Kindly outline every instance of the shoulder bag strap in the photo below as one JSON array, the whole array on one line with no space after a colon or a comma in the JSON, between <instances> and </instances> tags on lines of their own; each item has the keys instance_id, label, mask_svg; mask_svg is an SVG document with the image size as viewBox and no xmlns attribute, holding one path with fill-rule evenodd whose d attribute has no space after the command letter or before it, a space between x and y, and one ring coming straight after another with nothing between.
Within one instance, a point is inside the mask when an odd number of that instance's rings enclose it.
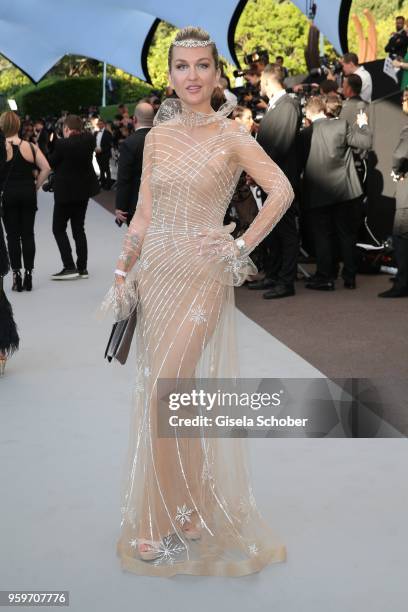
<instances>
[{"instance_id":1,"label":"shoulder bag strap","mask_svg":"<svg viewBox=\"0 0 408 612\"><path fill-rule=\"evenodd\" d=\"M28 142L29 145L33 155L34 161L35 166L38 167L36 161L36 150L34 146L31 142ZM21 146L21 142L22 142L21 140L20 144Z\"/></svg>"},{"instance_id":2,"label":"shoulder bag strap","mask_svg":"<svg viewBox=\"0 0 408 612\"><path fill-rule=\"evenodd\" d=\"M0 193L0 206L2 205L2 201L4 192L11 174L14 165L15 159L15 155L13 151L13 156L12 158L10 167L7 175L5 180L2 185L2 187Z\"/></svg>"}]
</instances>

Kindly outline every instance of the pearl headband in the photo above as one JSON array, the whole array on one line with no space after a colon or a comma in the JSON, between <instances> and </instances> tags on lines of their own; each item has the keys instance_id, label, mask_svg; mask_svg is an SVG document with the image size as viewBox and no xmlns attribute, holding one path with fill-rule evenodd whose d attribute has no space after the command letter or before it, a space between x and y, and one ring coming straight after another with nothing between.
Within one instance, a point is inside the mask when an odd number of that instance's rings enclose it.
<instances>
[{"instance_id":1,"label":"pearl headband","mask_svg":"<svg viewBox=\"0 0 408 612\"><path fill-rule=\"evenodd\" d=\"M185 40L174 40L171 44L175 46L190 47L202 47L207 46L214 43L211 39L205 40L187 39L183 39Z\"/></svg>"}]
</instances>

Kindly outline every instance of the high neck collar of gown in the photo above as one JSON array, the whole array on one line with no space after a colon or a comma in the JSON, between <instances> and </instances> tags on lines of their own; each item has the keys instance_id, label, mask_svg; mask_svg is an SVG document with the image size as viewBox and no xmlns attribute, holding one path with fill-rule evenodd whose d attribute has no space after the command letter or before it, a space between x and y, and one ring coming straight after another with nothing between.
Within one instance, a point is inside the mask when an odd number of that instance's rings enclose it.
<instances>
[{"instance_id":1,"label":"high neck collar of gown","mask_svg":"<svg viewBox=\"0 0 408 612\"><path fill-rule=\"evenodd\" d=\"M171 120L176 123L191 127L209 124L223 119L228 116L237 105L237 102L227 101L222 104L218 110L210 113L206 113L194 110L178 98L167 98L162 103L154 118L153 125L156 125Z\"/></svg>"}]
</instances>

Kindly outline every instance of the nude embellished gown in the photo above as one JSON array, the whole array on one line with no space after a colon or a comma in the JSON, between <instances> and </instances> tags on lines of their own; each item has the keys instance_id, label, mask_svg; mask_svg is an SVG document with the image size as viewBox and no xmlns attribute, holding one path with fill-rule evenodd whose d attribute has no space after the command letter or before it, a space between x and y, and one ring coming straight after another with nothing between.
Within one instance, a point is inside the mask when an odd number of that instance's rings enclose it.
<instances>
[{"instance_id":1,"label":"nude embellished gown","mask_svg":"<svg viewBox=\"0 0 408 612\"><path fill-rule=\"evenodd\" d=\"M135 382L132 394L132 414L127 455L123 471L121 521L117 550L123 569L143 575L168 576L179 574L238 576L258 571L268 564L286 560L286 549L258 511L252 488L246 440L240 438L180 437L162 438L157 435L157 380L164 379L238 378L239 374L235 322L234 287L242 284L249 275L258 271L248 255L272 229L292 203L293 191L285 175L244 128L228 117L235 105L227 101L216 113L195 112L178 99L167 99L162 104L145 141L141 184L136 212L127 231L119 261L128 273L124 284L112 286L104 298L103 309L112 310L117 321L137 308ZM238 255L231 233L233 226L223 226L224 217L243 169L269 194L262 208L243 236L247 247ZM139 558L138 538L153 540L157 557L149 561ZM185 527L198 527L202 536L194 541L186 537Z\"/></svg>"}]
</instances>

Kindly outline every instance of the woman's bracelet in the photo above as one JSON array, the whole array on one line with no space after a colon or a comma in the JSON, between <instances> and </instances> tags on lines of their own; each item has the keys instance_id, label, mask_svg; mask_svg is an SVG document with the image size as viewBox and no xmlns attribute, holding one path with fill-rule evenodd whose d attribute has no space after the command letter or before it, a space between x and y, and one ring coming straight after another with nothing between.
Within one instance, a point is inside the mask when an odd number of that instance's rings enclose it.
<instances>
[{"instance_id":1,"label":"woman's bracelet","mask_svg":"<svg viewBox=\"0 0 408 612\"><path fill-rule=\"evenodd\" d=\"M119 275L123 277L126 277L127 276L127 272L125 272L119 269L116 269L115 272L115 274Z\"/></svg>"}]
</instances>

